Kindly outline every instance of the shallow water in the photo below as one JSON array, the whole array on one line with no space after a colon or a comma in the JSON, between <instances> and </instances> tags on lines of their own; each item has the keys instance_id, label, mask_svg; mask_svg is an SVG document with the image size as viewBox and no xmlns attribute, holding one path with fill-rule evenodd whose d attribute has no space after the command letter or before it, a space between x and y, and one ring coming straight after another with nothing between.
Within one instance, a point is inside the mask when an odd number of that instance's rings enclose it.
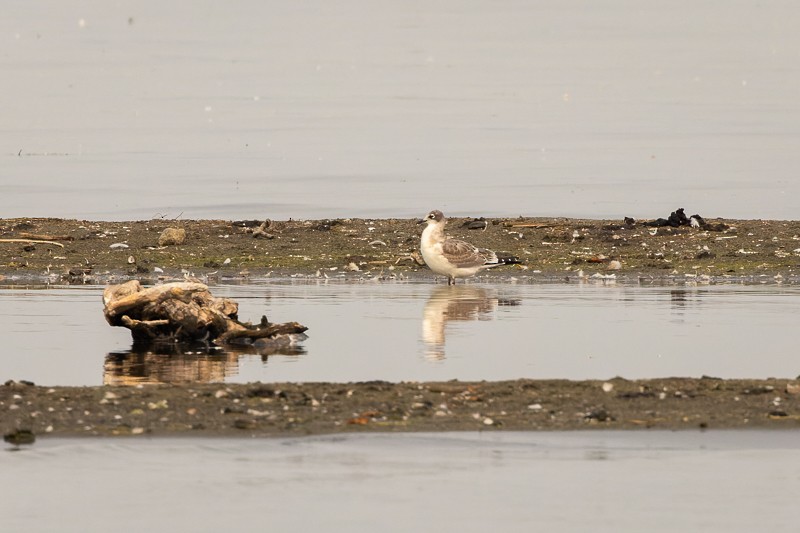
<instances>
[{"instance_id":1,"label":"shallow water","mask_svg":"<svg viewBox=\"0 0 800 533\"><path fill-rule=\"evenodd\" d=\"M800 312L800 287L775 285L704 285L638 286L605 283L539 284L518 283L439 285L432 283L282 280L266 280L248 285L219 285L211 288L215 295L232 297L239 302L241 319L257 321L264 313L273 322L297 320L309 327L308 337L292 355L262 355L220 351L176 355L132 353L129 331L109 327L102 318L101 287L82 286L45 289L0 288L0 332L5 352L0 364L1 379L26 379L42 385L89 385L152 382L354 381L369 380L490 380L531 378L602 379L621 376L629 379L680 376L737 378L796 377L800 372L796 356L796 318Z\"/></svg>"},{"instance_id":2,"label":"shallow water","mask_svg":"<svg viewBox=\"0 0 800 533\"><path fill-rule=\"evenodd\" d=\"M796 530L796 497L800 488L800 433L787 431L647 432L591 432L481 433L366 435L281 439L139 439L89 440L45 439L20 452L0 451L0 467L6 481L0 485L0 513L7 531L109 531L172 531L176 529L198 531L245 530L408 531L414 530L485 531L661 531L787 532ZM67 490L79 479L81 490Z\"/></svg>"},{"instance_id":3,"label":"shallow water","mask_svg":"<svg viewBox=\"0 0 800 533\"><path fill-rule=\"evenodd\" d=\"M143 0L65 2L10 2L0 19L0 116L0 216L51 216L83 219L206 218L418 217L435 207L453 215L519 215L657 218L681 206L707 217L796 219L799 207L800 74L800 9L792 2L622 0L495 3L490 1L285 3L248 0L228 4Z\"/></svg>"}]
</instances>

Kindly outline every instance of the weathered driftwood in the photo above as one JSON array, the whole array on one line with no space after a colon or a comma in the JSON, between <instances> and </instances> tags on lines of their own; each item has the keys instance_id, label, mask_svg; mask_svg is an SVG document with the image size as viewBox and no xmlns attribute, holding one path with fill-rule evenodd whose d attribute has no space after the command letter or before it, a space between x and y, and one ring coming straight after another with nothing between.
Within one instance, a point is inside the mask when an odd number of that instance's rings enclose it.
<instances>
[{"instance_id":1,"label":"weathered driftwood","mask_svg":"<svg viewBox=\"0 0 800 533\"><path fill-rule=\"evenodd\" d=\"M121 284L107 287L103 292L104 314L109 325L129 328L135 342L190 342L197 341L212 342L219 345L230 343L249 343L257 339L272 338L279 336L303 333L307 328L299 323L271 324L263 316L260 324L241 323L238 319L238 304L231 299L214 297L206 285L196 282L183 282L169 283L144 289L138 281L134 280Z\"/></svg>"}]
</instances>

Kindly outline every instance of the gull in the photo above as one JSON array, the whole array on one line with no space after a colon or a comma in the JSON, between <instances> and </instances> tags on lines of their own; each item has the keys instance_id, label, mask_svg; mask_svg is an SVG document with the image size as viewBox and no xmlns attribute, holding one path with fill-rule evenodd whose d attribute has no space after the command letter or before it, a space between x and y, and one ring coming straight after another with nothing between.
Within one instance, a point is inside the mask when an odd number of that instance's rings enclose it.
<instances>
[{"instance_id":1,"label":"gull","mask_svg":"<svg viewBox=\"0 0 800 533\"><path fill-rule=\"evenodd\" d=\"M448 285L453 285L458 277L469 277L487 269L506 264L519 264L519 260L515 258L500 258L492 251L475 247L471 244L461 240L445 237L444 230L446 220L442 212L438 210L433 210L419 224L426 223L427 225L422 233L420 251L425 262L434 273L448 276Z\"/></svg>"}]
</instances>

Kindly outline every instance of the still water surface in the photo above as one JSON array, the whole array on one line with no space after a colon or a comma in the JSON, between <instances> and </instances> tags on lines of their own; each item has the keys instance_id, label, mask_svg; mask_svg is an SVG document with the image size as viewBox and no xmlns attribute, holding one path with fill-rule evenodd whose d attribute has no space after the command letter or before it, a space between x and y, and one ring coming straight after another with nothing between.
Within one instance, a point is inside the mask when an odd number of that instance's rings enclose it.
<instances>
[{"instance_id":1,"label":"still water surface","mask_svg":"<svg viewBox=\"0 0 800 533\"><path fill-rule=\"evenodd\" d=\"M0 16L0 188L0 217L49 216L117 220L169 217L230 219L421 216L434 207L454 215L493 216L662 217L680 206L706 217L794 219L800 211L800 149L800 31L800 8L791 1L691 0L508 1L470 0L387 2L345 1L198 3L187 0L134 0L70 2L10 0Z\"/></svg>"},{"instance_id":2,"label":"still water surface","mask_svg":"<svg viewBox=\"0 0 800 533\"><path fill-rule=\"evenodd\" d=\"M518 283L441 285L413 282L366 282L287 280L264 280L246 285L218 285L211 288L215 295L231 297L239 302L241 319L258 321L263 313L276 322L296 320L309 327L308 337L292 355L262 355L218 351L173 355L132 352L129 331L108 326L102 317L101 287L84 286L43 289L0 288L0 337L3 341L0 375L2 379L27 379L43 385L87 385L159 382L348 381L375 380L491 380L529 378L603 379L620 376L632 379L675 376L739 378L796 377L800 372L797 356L796 317L800 315L800 287L792 285L698 285L646 286L601 283L543 284Z\"/></svg>"},{"instance_id":3,"label":"still water surface","mask_svg":"<svg viewBox=\"0 0 800 533\"><path fill-rule=\"evenodd\" d=\"M0 513L5 531L225 531L418 531L570 531L635 532L714 531L727 532L796 532L797 495L800 489L800 433L787 431L643 432L564 432L359 435L282 439L185 439L43 440L20 452L0 451L0 469L6 482L0 484Z\"/></svg>"}]
</instances>

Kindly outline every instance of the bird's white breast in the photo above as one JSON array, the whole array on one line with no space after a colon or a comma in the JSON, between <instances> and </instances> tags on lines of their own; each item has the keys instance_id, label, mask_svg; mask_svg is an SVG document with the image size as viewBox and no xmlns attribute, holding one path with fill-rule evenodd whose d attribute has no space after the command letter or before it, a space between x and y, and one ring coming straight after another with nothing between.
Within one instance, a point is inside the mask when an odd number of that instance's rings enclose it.
<instances>
[{"instance_id":1,"label":"bird's white breast","mask_svg":"<svg viewBox=\"0 0 800 533\"><path fill-rule=\"evenodd\" d=\"M435 273L448 275L454 270L454 266L449 263L442 253L442 242L436 227L430 224L422 233L420 250L423 258L428 267Z\"/></svg>"}]
</instances>

